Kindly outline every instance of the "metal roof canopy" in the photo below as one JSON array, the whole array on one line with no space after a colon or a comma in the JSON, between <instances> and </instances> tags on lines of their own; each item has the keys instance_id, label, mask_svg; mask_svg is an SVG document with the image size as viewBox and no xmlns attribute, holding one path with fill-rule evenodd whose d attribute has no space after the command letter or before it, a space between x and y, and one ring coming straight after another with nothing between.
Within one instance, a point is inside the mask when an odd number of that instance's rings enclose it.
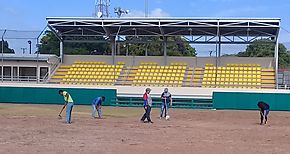
<instances>
[{"instance_id":1,"label":"metal roof canopy","mask_svg":"<svg viewBox=\"0 0 290 154\"><path fill-rule=\"evenodd\" d=\"M127 36L134 36L138 37L147 36L160 36L164 37L169 36L184 36L187 42L201 44L216 44L217 42L223 44L248 44L258 39L265 38L269 38L275 42L280 28L280 18L267 18L263 19L255 18L236 19L232 18L219 18L215 19L211 18L113 18L73 17L69 18L63 17L47 17L48 27L55 32L58 37L65 42L97 42L96 38L100 36L106 37ZM117 40L120 41L127 41L125 40Z\"/></svg>"}]
</instances>

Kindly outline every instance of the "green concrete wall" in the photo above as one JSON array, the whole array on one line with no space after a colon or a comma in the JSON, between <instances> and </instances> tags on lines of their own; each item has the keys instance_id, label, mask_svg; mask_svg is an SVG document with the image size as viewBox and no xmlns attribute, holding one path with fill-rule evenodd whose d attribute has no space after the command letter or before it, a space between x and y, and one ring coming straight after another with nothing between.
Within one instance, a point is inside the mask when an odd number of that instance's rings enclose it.
<instances>
[{"instance_id":1,"label":"green concrete wall","mask_svg":"<svg viewBox=\"0 0 290 154\"><path fill-rule=\"evenodd\" d=\"M86 105L91 104L92 101L95 97L100 96L105 96L106 98L104 105L111 105L111 100L112 100L117 97L116 96L116 89L95 89L73 88L44 88L24 87L0 87L0 103L20 103L41 104L63 104L64 102L63 96L60 96L58 93L59 90L64 90L70 93L76 105Z\"/></svg>"},{"instance_id":2,"label":"green concrete wall","mask_svg":"<svg viewBox=\"0 0 290 154\"><path fill-rule=\"evenodd\" d=\"M256 110L258 109L257 105L258 101L262 101L267 102L270 106L270 110L283 111L290 111L290 94L278 93L254 93L234 92L214 92L213 95L213 108L218 109L226 109L247 110Z\"/></svg>"}]
</instances>

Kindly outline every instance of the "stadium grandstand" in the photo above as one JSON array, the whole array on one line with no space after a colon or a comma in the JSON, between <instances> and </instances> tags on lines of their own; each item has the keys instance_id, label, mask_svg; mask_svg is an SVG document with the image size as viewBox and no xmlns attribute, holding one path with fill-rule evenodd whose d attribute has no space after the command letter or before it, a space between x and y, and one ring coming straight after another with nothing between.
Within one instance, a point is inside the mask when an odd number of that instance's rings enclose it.
<instances>
[{"instance_id":1,"label":"stadium grandstand","mask_svg":"<svg viewBox=\"0 0 290 154\"><path fill-rule=\"evenodd\" d=\"M233 58L225 59L221 55L221 44L249 44L257 39L265 38L270 39L274 42L278 42L278 38L280 23L280 19L205 19L183 18L126 18L114 19L76 18L53 18L47 17L48 26L54 33L59 38L61 47L64 42L97 41L93 38L98 36L107 37L112 46L112 54L111 61L109 57L98 58L107 60L92 60L85 58L81 61L77 59L73 60L68 57L64 58L62 46L60 53L63 64L50 79L50 83L93 85L112 85L178 87L230 88L275 88L277 85L276 79L278 60L276 49L274 59L264 58L243 58L237 59ZM119 36L155 36L163 38L164 53L164 57L148 57L148 60L143 61L133 57L120 57L116 56L116 44L120 42L127 42L130 40L118 40ZM217 48L217 57L210 59L199 59L197 65L197 59L193 58L180 57L167 57L166 45L170 43L166 38L170 36L185 36L189 37L187 41L193 44L216 44ZM141 43L139 42L129 42L132 43Z\"/></svg>"}]
</instances>

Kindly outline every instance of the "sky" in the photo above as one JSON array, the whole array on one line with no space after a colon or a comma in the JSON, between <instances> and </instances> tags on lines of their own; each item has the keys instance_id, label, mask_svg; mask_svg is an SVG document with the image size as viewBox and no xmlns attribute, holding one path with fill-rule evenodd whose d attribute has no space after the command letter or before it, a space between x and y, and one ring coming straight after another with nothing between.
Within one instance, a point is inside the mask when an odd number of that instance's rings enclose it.
<instances>
[{"instance_id":1,"label":"sky","mask_svg":"<svg viewBox=\"0 0 290 154\"><path fill-rule=\"evenodd\" d=\"M282 28L280 32L280 42L290 42L290 0L178 0L148 0L148 4L149 16L154 17L236 17L281 18L281 24ZM2 35L4 29L23 31L32 31L34 32L29 32L13 34L6 34L12 37L18 37L18 35L27 36L36 36L46 25L46 17L82 17L93 16L95 0L0 0L0 35ZM145 0L111 0L110 5L110 16L115 17L114 11L114 7L120 7L126 10L130 10L128 16L144 16L145 8ZM22 43L23 48L27 48L27 40L17 40ZM235 47L229 50L237 50L241 47ZM19 45L15 50L20 53ZM199 50L211 50L204 47ZM12 38L9 42L16 42ZM33 40L33 44L35 44L36 40Z\"/></svg>"}]
</instances>

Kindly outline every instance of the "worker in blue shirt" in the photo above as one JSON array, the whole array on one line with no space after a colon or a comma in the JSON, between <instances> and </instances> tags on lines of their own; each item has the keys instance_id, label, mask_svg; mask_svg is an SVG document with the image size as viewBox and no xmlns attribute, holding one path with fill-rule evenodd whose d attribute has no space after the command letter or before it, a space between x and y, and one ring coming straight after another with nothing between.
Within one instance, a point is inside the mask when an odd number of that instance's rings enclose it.
<instances>
[{"instance_id":1,"label":"worker in blue shirt","mask_svg":"<svg viewBox=\"0 0 290 154\"><path fill-rule=\"evenodd\" d=\"M92 105L92 117L95 118L96 118L96 110L98 113L98 117L101 118L102 118L102 110L101 112L102 105L105 100L105 97L103 96L99 97L97 97L93 100Z\"/></svg>"}]
</instances>

